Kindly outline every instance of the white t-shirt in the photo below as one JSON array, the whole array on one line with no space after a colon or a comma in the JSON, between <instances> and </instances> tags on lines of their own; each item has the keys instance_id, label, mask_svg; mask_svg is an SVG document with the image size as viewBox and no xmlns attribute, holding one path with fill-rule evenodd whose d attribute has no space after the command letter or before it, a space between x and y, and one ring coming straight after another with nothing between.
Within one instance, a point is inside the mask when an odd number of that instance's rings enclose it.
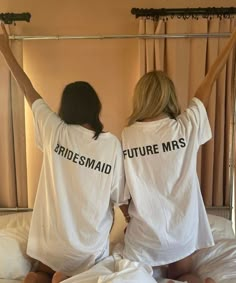
<instances>
[{"instance_id":1,"label":"white t-shirt","mask_svg":"<svg viewBox=\"0 0 236 283\"><path fill-rule=\"evenodd\" d=\"M60 271L70 276L87 269L107 255L110 229L113 222L113 216L112 209L113 205L120 205L126 203L129 196L124 190L124 177L123 158L121 145L118 139L110 133L101 133L97 140L93 139L94 132L78 125L67 125L56 114L52 112L43 100L39 99L34 102L32 106L35 124L36 143L43 152L43 160L30 230L27 252L30 256L44 263L56 271Z\"/></svg>"},{"instance_id":2,"label":"white t-shirt","mask_svg":"<svg viewBox=\"0 0 236 283\"><path fill-rule=\"evenodd\" d=\"M131 260L140 261L147 263L153 266L162 265L177 261L186 257L198 249L214 245L213 239L202 198L196 168L198 147L211 138L211 131L205 107L200 100L194 98L187 110L175 119L165 118L160 120L148 122L137 122L123 130L122 139L127 187L130 192L132 199L129 209L131 220L126 231L125 240L124 256Z\"/></svg>"}]
</instances>

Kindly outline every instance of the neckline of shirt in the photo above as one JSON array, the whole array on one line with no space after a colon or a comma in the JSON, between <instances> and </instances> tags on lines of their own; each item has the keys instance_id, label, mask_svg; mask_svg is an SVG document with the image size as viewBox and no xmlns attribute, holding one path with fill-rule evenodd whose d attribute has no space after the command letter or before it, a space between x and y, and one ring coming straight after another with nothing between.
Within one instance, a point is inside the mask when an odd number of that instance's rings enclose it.
<instances>
[{"instance_id":1,"label":"neckline of shirt","mask_svg":"<svg viewBox=\"0 0 236 283\"><path fill-rule=\"evenodd\" d=\"M80 125L73 124L69 124L71 125L67 125L69 126L79 130L83 132L84 133L88 134L89 136L93 137L95 133L94 131L86 128ZM106 136L110 135L110 132L102 132L99 136L99 137L102 136Z\"/></svg>"}]
</instances>

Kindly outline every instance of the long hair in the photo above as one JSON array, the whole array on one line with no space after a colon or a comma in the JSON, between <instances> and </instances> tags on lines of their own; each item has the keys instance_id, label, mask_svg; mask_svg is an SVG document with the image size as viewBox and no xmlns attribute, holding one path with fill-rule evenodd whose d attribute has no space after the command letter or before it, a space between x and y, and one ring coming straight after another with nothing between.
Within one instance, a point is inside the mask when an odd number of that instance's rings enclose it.
<instances>
[{"instance_id":1,"label":"long hair","mask_svg":"<svg viewBox=\"0 0 236 283\"><path fill-rule=\"evenodd\" d=\"M62 95L61 102L59 110L59 116L65 123L69 124L73 124L82 125L87 123L91 126L95 133L94 135L94 139L97 139L99 135L103 129L103 125L100 120L99 117L101 110L101 103L99 99L97 94L93 88L89 83L81 81L77 81L69 84L64 88Z\"/></svg>"},{"instance_id":2,"label":"long hair","mask_svg":"<svg viewBox=\"0 0 236 283\"><path fill-rule=\"evenodd\" d=\"M136 85L134 92L133 101L133 111L128 120L128 126L134 123L137 121L141 121L148 118L154 118L164 113L168 115L171 118L176 118L180 113L180 107L177 98L174 85L171 79L162 71L152 71L147 73L142 77L140 79Z\"/></svg>"}]
</instances>

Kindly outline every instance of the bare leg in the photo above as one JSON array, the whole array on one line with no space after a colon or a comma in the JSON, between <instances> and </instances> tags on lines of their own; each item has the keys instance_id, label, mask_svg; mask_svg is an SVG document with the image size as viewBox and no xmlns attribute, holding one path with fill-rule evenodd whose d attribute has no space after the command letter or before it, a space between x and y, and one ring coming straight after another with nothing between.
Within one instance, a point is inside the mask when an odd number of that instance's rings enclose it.
<instances>
[{"instance_id":1,"label":"bare leg","mask_svg":"<svg viewBox=\"0 0 236 283\"><path fill-rule=\"evenodd\" d=\"M192 257L191 255L179 261L169 264L168 269L168 278L173 279L175 279L179 281L186 281L189 283L203 283L202 279L197 275L193 273L192 272ZM216 282L212 279L211 278L207 278L204 283L214 283ZM171 283L173 282L169 282L167 283Z\"/></svg>"},{"instance_id":2,"label":"bare leg","mask_svg":"<svg viewBox=\"0 0 236 283\"><path fill-rule=\"evenodd\" d=\"M177 279L177 280L182 281L186 281L190 283L190 282L192 283L196 283L194 282L199 283L216 283L212 278L208 278L203 281L196 275L192 273L188 273L190 274L186 274Z\"/></svg>"},{"instance_id":3,"label":"bare leg","mask_svg":"<svg viewBox=\"0 0 236 283\"><path fill-rule=\"evenodd\" d=\"M168 278L173 279L175 279L179 281L186 281L189 283L202 283L202 280L197 276L193 274L192 275L191 269L192 271L192 259L191 255L189 256L176 262L172 263L168 265Z\"/></svg>"},{"instance_id":4,"label":"bare leg","mask_svg":"<svg viewBox=\"0 0 236 283\"><path fill-rule=\"evenodd\" d=\"M52 269L41 263L40 262L35 272L29 272L26 276L24 280L24 283L51 283L54 272Z\"/></svg>"},{"instance_id":5,"label":"bare leg","mask_svg":"<svg viewBox=\"0 0 236 283\"><path fill-rule=\"evenodd\" d=\"M48 274L44 272L29 272L26 276L24 280L24 283L51 283L52 278L53 277Z\"/></svg>"},{"instance_id":6,"label":"bare leg","mask_svg":"<svg viewBox=\"0 0 236 283\"><path fill-rule=\"evenodd\" d=\"M176 262L169 264L168 267L167 277L171 279L176 279L180 277L185 274L191 273L192 267L192 258L193 257L189 256L185 258Z\"/></svg>"},{"instance_id":7,"label":"bare leg","mask_svg":"<svg viewBox=\"0 0 236 283\"><path fill-rule=\"evenodd\" d=\"M68 279L66 278L70 278L61 272L55 272L52 279L52 283L58 283L62 281Z\"/></svg>"},{"instance_id":8,"label":"bare leg","mask_svg":"<svg viewBox=\"0 0 236 283\"><path fill-rule=\"evenodd\" d=\"M205 283L216 283L216 281L211 278L207 278L205 281Z\"/></svg>"}]
</instances>

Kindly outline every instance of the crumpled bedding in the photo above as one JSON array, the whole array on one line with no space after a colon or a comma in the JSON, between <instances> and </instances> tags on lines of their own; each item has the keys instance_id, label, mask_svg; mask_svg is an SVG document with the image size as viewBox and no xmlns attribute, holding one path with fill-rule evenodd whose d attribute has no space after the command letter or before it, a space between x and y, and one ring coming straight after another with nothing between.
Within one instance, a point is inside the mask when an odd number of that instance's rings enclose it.
<instances>
[{"instance_id":1,"label":"crumpled bedding","mask_svg":"<svg viewBox=\"0 0 236 283\"><path fill-rule=\"evenodd\" d=\"M156 283L157 281L153 277L153 271L151 267L142 263L137 262L133 262L126 259L123 259L117 254L110 256L87 271L74 276L64 281L66 283L127 283ZM162 283L168 282L166 280L158 280L158 282ZM177 280L173 282L178 282Z\"/></svg>"},{"instance_id":2,"label":"crumpled bedding","mask_svg":"<svg viewBox=\"0 0 236 283\"><path fill-rule=\"evenodd\" d=\"M194 264L194 268L195 272L201 276L201 278L211 277L218 283L236 283L236 239L224 239L216 241L215 246L205 249L200 250L195 254L193 258Z\"/></svg>"},{"instance_id":3,"label":"crumpled bedding","mask_svg":"<svg viewBox=\"0 0 236 283\"><path fill-rule=\"evenodd\" d=\"M165 270L158 268L154 270L148 265L142 263L134 262L124 259L120 256L119 251L123 246L119 245L114 250L113 255L100 262L89 270L80 274L74 276L64 281L66 283L145 283L152 283L156 282L161 283L166 283L169 281L165 278ZM203 280L208 277L212 277L217 283L236 283L236 239L224 239L216 241L215 246L197 251L193 256L194 270ZM173 281L177 283L178 281Z\"/></svg>"}]
</instances>

